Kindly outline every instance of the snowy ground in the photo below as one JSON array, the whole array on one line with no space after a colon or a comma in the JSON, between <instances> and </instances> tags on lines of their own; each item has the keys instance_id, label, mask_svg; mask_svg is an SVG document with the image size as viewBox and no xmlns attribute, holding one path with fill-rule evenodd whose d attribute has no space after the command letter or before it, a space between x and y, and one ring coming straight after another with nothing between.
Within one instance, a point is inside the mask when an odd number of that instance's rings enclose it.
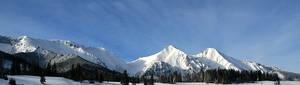
<instances>
[{"instance_id":1,"label":"snowy ground","mask_svg":"<svg viewBox=\"0 0 300 85\"><path fill-rule=\"evenodd\" d=\"M122 85L118 82L111 82L97 83L97 82L94 84L82 83L78 82L68 79L60 77L46 77L46 85ZM8 76L9 78L13 78L15 79L17 84L20 85L41 85L40 81L40 77L35 76L19 75L17 76ZM228 84L231 85L274 85L274 82L270 81L261 81L263 82L252 83L234 84ZM175 85L221 85L219 84L211 84L195 82L196 83L190 82L192 83L178 83ZM281 81L281 85L300 85L300 81ZM0 85L8 85L8 80L6 80L0 79ZM155 83L155 85L173 85L171 84ZM137 85L143 85L142 83L138 83Z\"/></svg>"}]
</instances>

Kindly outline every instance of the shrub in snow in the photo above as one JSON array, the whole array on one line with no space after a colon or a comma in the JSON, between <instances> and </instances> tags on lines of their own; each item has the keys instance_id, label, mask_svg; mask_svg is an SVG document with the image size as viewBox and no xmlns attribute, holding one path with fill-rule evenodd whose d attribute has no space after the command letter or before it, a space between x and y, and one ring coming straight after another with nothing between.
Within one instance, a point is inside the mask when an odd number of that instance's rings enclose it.
<instances>
[{"instance_id":1,"label":"shrub in snow","mask_svg":"<svg viewBox=\"0 0 300 85\"><path fill-rule=\"evenodd\" d=\"M4 80L8 80L8 79L7 75L4 75Z\"/></svg>"},{"instance_id":2,"label":"shrub in snow","mask_svg":"<svg viewBox=\"0 0 300 85\"><path fill-rule=\"evenodd\" d=\"M89 81L90 84L94 84L96 82L92 80Z\"/></svg>"},{"instance_id":3,"label":"shrub in snow","mask_svg":"<svg viewBox=\"0 0 300 85\"><path fill-rule=\"evenodd\" d=\"M42 74L40 75L41 79L40 77L40 82L43 84L45 84L46 81L44 73L42 71Z\"/></svg>"},{"instance_id":4,"label":"shrub in snow","mask_svg":"<svg viewBox=\"0 0 300 85\"><path fill-rule=\"evenodd\" d=\"M9 85L16 85L16 80L14 79L10 79L9 81Z\"/></svg>"}]
</instances>

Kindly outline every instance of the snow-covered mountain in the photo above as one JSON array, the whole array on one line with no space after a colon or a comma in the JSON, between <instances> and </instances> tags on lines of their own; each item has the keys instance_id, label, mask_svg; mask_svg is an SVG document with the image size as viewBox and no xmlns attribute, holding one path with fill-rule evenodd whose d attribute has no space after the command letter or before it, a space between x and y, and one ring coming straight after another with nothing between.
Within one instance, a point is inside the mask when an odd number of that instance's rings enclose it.
<instances>
[{"instance_id":1,"label":"snow-covered mountain","mask_svg":"<svg viewBox=\"0 0 300 85\"><path fill-rule=\"evenodd\" d=\"M249 61L242 61L226 55L222 53L216 49L212 48L208 48L194 55L188 54L176 48L175 46L171 45L168 46L162 50L152 55L140 58L130 62L126 63L122 59L115 56L103 48L87 47L68 40L49 40L37 39L26 36L23 36L16 38L0 36L0 51L14 55L23 59L30 63L37 64L41 67L46 67L47 63L56 64L61 68L57 71L68 71L73 65L78 63L93 67L104 67L108 69L117 71L122 72L126 69L131 75L140 76L149 72L153 72L157 75L166 74L175 72L180 73L183 75L191 73L195 73L209 69L231 69L240 71L243 70L247 70L267 72L277 72L281 78L287 77L286 75L291 76L295 74L289 72L283 71L275 67L271 67L260 64L255 62Z\"/></svg>"},{"instance_id":2,"label":"snow-covered mountain","mask_svg":"<svg viewBox=\"0 0 300 85\"><path fill-rule=\"evenodd\" d=\"M136 60L132 61L128 63L129 67L134 67L130 69L129 68L129 72L133 74L140 72L144 72L157 62L163 62L168 64L174 67L177 67L181 69L188 69L191 67L189 66L188 65L188 59L187 57L188 55L181 51L171 45L161 51L153 55L147 57L143 57Z\"/></svg>"},{"instance_id":3,"label":"snow-covered mountain","mask_svg":"<svg viewBox=\"0 0 300 85\"><path fill-rule=\"evenodd\" d=\"M142 57L136 60L129 62L128 65L133 68L129 69L129 72L134 75L139 75L139 76L150 71L156 73L161 73L167 71L172 73L173 72L181 72L182 74L186 73L197 72L204 70L211 69L227 69L240 70L238 71L245 70L259 71L266 72L276 71L280 69L269 67L254 62L246 61L241 61L225 55L217 50L213 48L208 48L200 53L195 55L191 55L187 54L184 52L171 45L170 45L165 48L159 52L152 55L146 57ZM162 65L164 66L159 66ZM155 72L158 71L160 72ZM158 75L160 74L155 74Z\"/></svg>"},{"instance_id":4,"label":"snow-covered mountain","mask_svg":"<svg viewBox=\"0 0 300 85\"><path fill-rule=\"evenodd\" d=\"M44 58L47 59L45 63L49 62L56 63L62 62L68 60L68 58L70 58L78 56L88 61L108 68L112 70L120 71L121 72L126 69L126 64L124 61L117 57L113 55L105 49L103 48L86 47L82 45L66 40L49 40L37 39L26 36L22 36L17 38L13 38L1 36L0 39L0 51L2 51L10 54L25 53L29 53L34 52L45 55L43 56L46 57L51 57L49 58ZM51 56L46 56L48 55L53 55Z\"/></svg>"},{"instance_id":5,"label":"snow-covered mountain","mask_svg":"<svg viewBox=\"0 0 300 85\"><path fill-rule=\"evenodd\" d=\"M203 60L201 61L210 68L214 69L219 68L226 69L243 70L251 70L255 71L259 70L264 71L268 71L271 69L266 69L269 67L250 61L244 61L238 60L232 57L226 55L218 51L217 49L213 48L207 48L207 49L203 51L196 55L193 56L198 57L199 60Z\"/></svg>"}]
</instances>

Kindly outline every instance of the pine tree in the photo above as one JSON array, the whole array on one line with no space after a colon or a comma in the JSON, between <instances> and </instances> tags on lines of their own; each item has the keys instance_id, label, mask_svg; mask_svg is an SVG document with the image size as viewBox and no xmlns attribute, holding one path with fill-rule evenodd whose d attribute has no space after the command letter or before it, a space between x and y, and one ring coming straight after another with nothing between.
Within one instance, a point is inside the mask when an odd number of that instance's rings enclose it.
<instances>
[{"instance_id":1,"label":"pine tree","mask_svg":"<svg viewBox=\"0 0 300 85\"><path fill-rule=\"evenodd\" d=\"M151 73L150 82L149 81L150 84L148 85L154 85L154 78L153 73Z\"/></svg>"},{"instance_id":2,"label":"pine tree","mask_svg":"<svg viewBox=\"0 0 300 85\"><path fill-rule=\"evenodd\" d=\"M51 70L52 75L56 75L57 77L57 65L55 63L50 67L52 67Z\"/></svg>"},{"instance_id":3,"label":"pine tree","mask_svg":"<svg viewBox=\"0 0 300 85\"><path fill-rule=\"evenodd\" d=\"M204 82L204 78L205 74L203 69L201 68L200 74L201 76L200 82Z\"/></svg>"},{"instance_id":4,"label":"pine tree","mask_svg":"<svg viewBox=\"0 0 300 85\"><path fill-rule=\"evenodd\" d=\"M3 61L2 57L0 55L0 78L4 78L4 74Z\"/></svg>"},{"instance_id":5,"label":"pine tree","mask_svg":"<svg viewBox=\"0 0 300 85\"><path fill-rule=\"evenodd\" d=\"M123 73L123 76L121 80L121 84L124 85L129 85L129 80L128 75L126 69Z\"/></svg>"},{"instance_id":6,"label":"pine tree","mask_svg":"<svg viewBox=\"0 0 300 85\"><path fill-rule=\"evenodd\" d=\"M98 82L102 83L103 81L103 76L100 72Z\"/></svg>"},{"instance_id":7,"label":"pine tree","mask_svg":"<svg viewBox=\"0 0 300 85\"><path fill-rule=\"evenodd\" d=\"M11 69L11 73L14 74L20 74L21 70L21 69L19 61L15 60L13 60L13 63Z\"/></svg>"},{"instance_id":8,"label":"pine tree","mask_svg":"<svg viewBox=\"0 0 300 85\"><path fill-rule=\"evenodd\" d=\"M178 74L176 70L172 75L172 81L170 83L176 84L174 83L179 82L181 81L181 76L179 72Z\"/></svg>"},{"instance_id":9,"label":"pine tree","mask_svg":"<svg viewBox=\"0 0 300 85\"><path fill-rule=\"evenodd\" d=\"M45 84L46 81L45 76L45 72L42 71L40 75L40 80L41 84Z\"/></svg>"},{"instance_id":10,"label":"pine tree","mask_svg":"<svg viewBox=\"0 0 300 85\"><path fill-rule=\"evenodd\" d=\"M96 75L97 73L96 77L96 80L101 83L103 82L103 77L102 73L98 70L96 70Z\"/></svg>"},{"instance_id":11,"label":"pine tree","mask_svg":"<svg viewBox=\"0 0 300 85\"><path fill-rule=\"evenodd\" d=\"M52 69L50 62L47 64L46 70L46 74L49 76L52 75L51 67Z\"/></svg>"},{"instance_id":12,"label":"pine tree","mask_svg":"<svg viewBox=\"0 0 300 85\"><path fill-rule=\"evenodd\" d=\"M75 80L75 66L74 63L71 67L70 72L70 78L74 80Z\"/></svg>"},{"instance_id":13,"label":"pine tree","mask_svg":"<svg viewBox=\"0 0 300 85\"><path fill-rule=\"evenodd\" d=\"M77 81L81 81L82 79L82 73L80 64L77 64L77 65L74 72L75 80Z\"/></svg>"},{"instance_id":14,"label":"pine tree","mask_svg":"<svg viewBox=\"0 0 300 85\"><path fill-rule=\"evenodd\" d=\"M147 85L148 82L144 74L142 77L144 85Z\"/></svg>"},{"instance_id":15,"label":"pine tree","mask_svg":"<svg viewBox=\"0 0 300 85\"><path fill-rule=\"evenodd\" d=\"M9 85L16 85L16 80L14 79L10 79L9 81Z\"/></svg>"},{"instance_id":16,"label":"pine tree","mask_svg":"<svg viewBox=\"0 0 300 85\"><path fill-rule=\"evenodd\" d=\"M279 78L277 73L273 73L273 77L275 84L276 85L280 85L280 78Z\"/></svg>"}]
</instances>

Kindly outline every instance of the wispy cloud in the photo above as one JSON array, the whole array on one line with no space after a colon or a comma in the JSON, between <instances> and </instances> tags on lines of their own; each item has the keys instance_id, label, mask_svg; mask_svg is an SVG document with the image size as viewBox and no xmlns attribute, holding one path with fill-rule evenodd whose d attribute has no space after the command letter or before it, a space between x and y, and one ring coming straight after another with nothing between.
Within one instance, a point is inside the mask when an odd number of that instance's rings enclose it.
<instances>
[{"instance_id":1,"label":"wispy cloud","mask_svg":"<svg viewBox=\"0 0 300 85\"><path fill-rule=\"evenodd\" d=\"M54 39L66 39L81 43L90 46L101 46L128 60L132 60L142 56L146 56L154 53L160 50L169 44L172 44L188 53L194 54L208 47L213 47L222 51L226 54L241 59L248 59L253 60L267 64L282 67L300 73L300 69L289 64L296 64L299 60L296 59L300 52L299 47L300 40L298 36L300 36L299 24L300 11L298 11L300 7L299 1L267 0L253 0L249 1L239 0L176 0L169 1L161 0L101 0L97 1L89 0L81 1L83 0L63 1L59 0L43 1L29 0L25 1L13 0L7 1L0 1L0 33L6 35L14 36L27 35L39 38ZM280 62L284 59L286 63Z\"/></svg>"}]
</instances>

